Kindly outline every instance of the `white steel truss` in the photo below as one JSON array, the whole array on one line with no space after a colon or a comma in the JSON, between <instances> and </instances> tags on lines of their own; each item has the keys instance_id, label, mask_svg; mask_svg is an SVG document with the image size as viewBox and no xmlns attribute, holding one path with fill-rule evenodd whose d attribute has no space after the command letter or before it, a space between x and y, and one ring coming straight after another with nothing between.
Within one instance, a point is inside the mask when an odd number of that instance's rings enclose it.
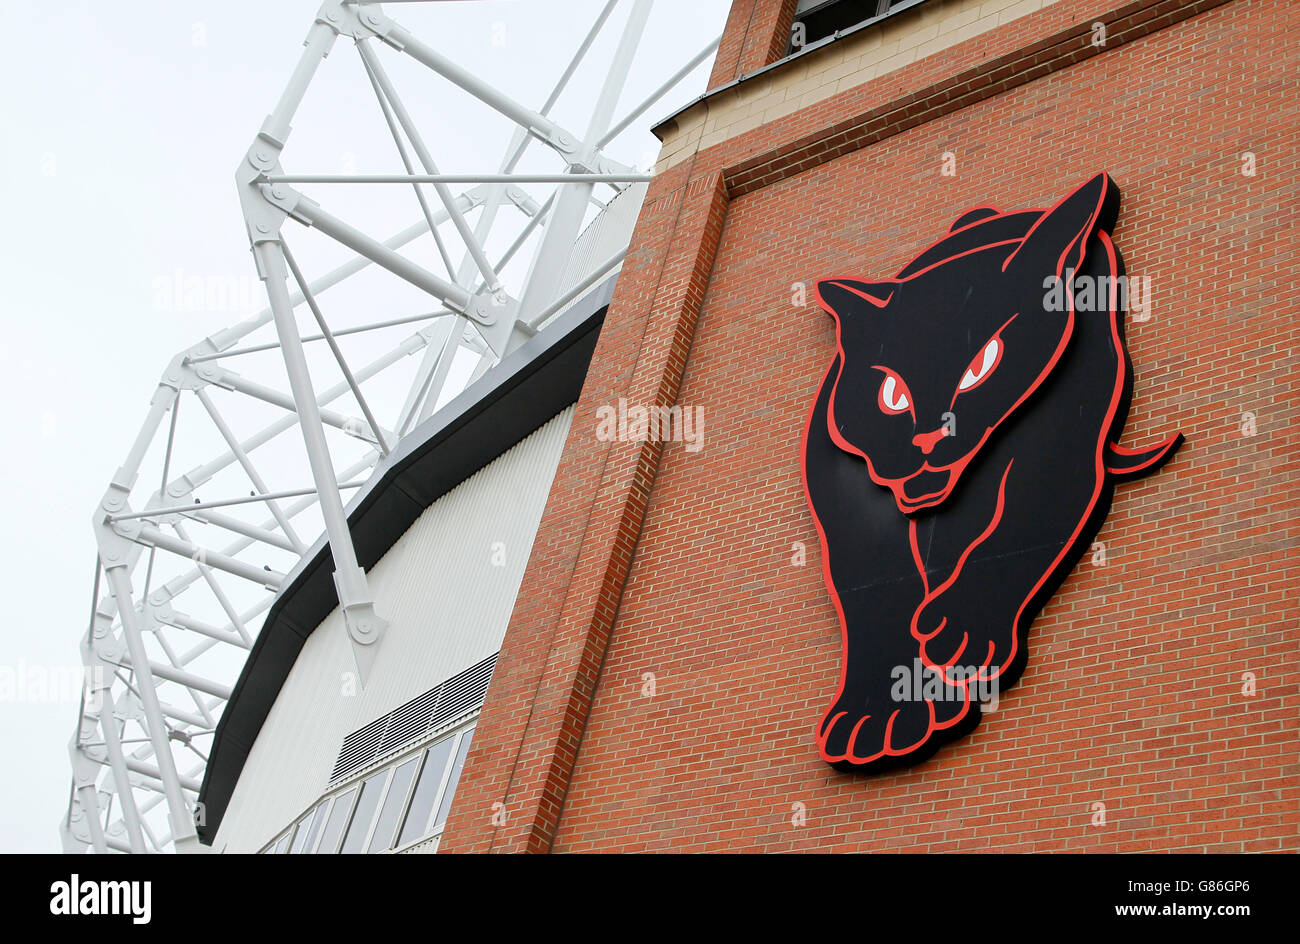
<instances>
[{"instance_id":1,"label":"white steel truss","mask_svg":"<svg viewBox=\"0 0 1300 944\"><path fill-rule=\"evenodd\" d=\"M536 111L463 68L390 18L375 0L326 0L317 14L288 83L238 165L236 185L257 272L269 304L259 313L182 351L166 366L140 430L93 515L97 546L90 622L80 645L88 679L70 749L73 776L67 812L60 825L64 851L129 852L198 851L196 799L215 727L277 590L323 528L334 563L334 579L359 678L364 685L387 626L358 563L345 515L344 496L382 466L400 440L453 393L451 377L471 383L622 264L623 246L565 285L566 264L601 187L618 195L650 177L607 156L602 150L714 53L718 40L709 43L617 121L615 113L651 9L651 0L631 0L617 48L581 136L548 117L618 2L607 2L545 101ZM320 66L340 38L352 41L361 63L357 74L374 98L405 172L398 174L293 174L282 167L292 120ZM427 68L516 126L502 160L491 173L445 175L383 60L399 54ZM381 318L366 314L346 326L320 302L325 291L379 269L432 298L434 308ZM385 239L330 212L329 184L410 187L421 215L414 224ZM351 252L349 260L310 280L288 244L300 242L299 228L317 231ZM183 473L172 467L178 443L198 423L218 454ZM372 338L396 328L416 329L361 363L346 357L340 339ZM559 171L527 174L517 167L533 141L556 153ZM278 353L278 379L253 380L228 365ZM250 415L244 403L280 413L250 433L236 433L235 418ZM162 457L156 490L141 496L138 481L148 456ZM439 275L408 250L428 236L443 273ZM329 386L312 381L324 362L339 379ZM505 231L509 246L493 260L487 247ZM533 259L520 277L516 254L530 245ZM281 436L294 430L304 449L298 454ZM418 354L418 365L393 381L394 371ZM304 334L297 321L304 307L314 327ZM308 345L330 352L310 364ZM319 202L297 188L321 185Z\"/></svg>"}]
</instances>

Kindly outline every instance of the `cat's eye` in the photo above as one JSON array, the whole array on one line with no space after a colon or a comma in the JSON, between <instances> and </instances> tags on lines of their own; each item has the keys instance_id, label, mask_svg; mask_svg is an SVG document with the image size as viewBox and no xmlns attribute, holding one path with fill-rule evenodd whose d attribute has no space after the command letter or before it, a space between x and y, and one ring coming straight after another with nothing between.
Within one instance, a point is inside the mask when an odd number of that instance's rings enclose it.
<instances>
[{"instance_id":1,"label":"cat's eye","mask_svg":"<svg viewBox=\"0 0 1300 944\"><path fill-rule=\"evenodd\" d=\"M899 414L911 410L910 392L906 385L896 373L886 368L877 368L885 372L885 377L879 390L878 403L881 410L888 414Z\"/></svg>"},{"instance_id":2,"label":"cat's eye","mask_svg":"<svg viewBox=\"0 0 1300 944\"><path fill-rule=\"evenodd\" d=\"M958 392L965 392L979 385L993 370L997 365L1001 357L1002 347L1000 340L995 336L972 361L961 378L958 388Z\"/></svg>"}]
</instances>

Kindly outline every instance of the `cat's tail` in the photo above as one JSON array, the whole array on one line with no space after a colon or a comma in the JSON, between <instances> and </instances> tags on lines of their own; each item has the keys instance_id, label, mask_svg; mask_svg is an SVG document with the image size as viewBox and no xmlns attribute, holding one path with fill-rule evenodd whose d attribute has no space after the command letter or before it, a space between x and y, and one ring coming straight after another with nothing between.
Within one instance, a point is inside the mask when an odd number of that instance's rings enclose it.
<instances>
[{"instance_id":1,"label":"cat's tail","mask_svg":"<svg viewBox=\"0 0 1300 944\"><path fill-rule=\"evenodd\" d=\"M1184 437L1179 433L1154 446L1142 449L1131 449L1112 443L1107 443L1105 463L1107 471L1118 478L1127 479L1143 476L1155 471L1171 458L1183 442Z\"/></svg>"}]
</instances>

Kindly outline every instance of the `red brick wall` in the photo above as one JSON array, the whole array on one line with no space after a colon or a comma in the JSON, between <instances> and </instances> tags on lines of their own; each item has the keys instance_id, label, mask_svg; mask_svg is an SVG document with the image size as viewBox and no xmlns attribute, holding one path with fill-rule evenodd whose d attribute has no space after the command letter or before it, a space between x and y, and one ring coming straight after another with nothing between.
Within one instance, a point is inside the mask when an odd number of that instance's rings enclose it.
<instances>
[{"instance_id":1,"label":"red brick wall","mask_svg":"<svg viewBox=\"0 0 1300 944\"><path fill-rule=\"evenodd\" d=\"M797 0L733 0L707 87L711 90L727 84L784 56L789 43Z\"/></svg>"},{"instance_id":2,"label":"red brick wall","mask_svg":"<svg viewBox=\"0 0 1300 944\"><path fill-rule=\"evenodd\" d=\"M707 276L721 230L723 198L720 173L696 178L687 185L685 171L658 178L654 195L643 207L611 306L618 305L619 317L606 320L575 415L576 434L566 443L480 722L442 846L449 851L542 850L549 848L563 800L660 453L660 444L601 441L595 437L597 408L626 396L630 403L671 405L675 401Z\"/></svg>"},{"instance_id":3,"label":"red brick wall","mask_svg":"<svg viewBox=\"0 0 1300 944\"><path fill-rule=\"evenodd\" d=\"M443 844L448 851L488 850L1272 850L1300 848L1297 687L1300 467L1295 439L1300 313L1291 284L1300 163L1294 147L1300 100L1293 50L1300 35L1300 6L1279 0L1240 0L1179 20L1168 3L1060 3L1016 22L1014 38L971 42L697 156L654 181L573 425ZM1153 318L1128 329L1136 386L1125 440L1145 443L1180 429L1188 440L1172 464L1143 481L1121 485L1101 534L1107 565L1080 564L1032 627L1029 669L976 732L911 770L867 778L835 772L818 759L812 729L836 689L840 639L799 477L799 434L832 348L831 321L816 308L791 305L791 284L856 270L868 278L894 271L970 206L1043 207L1098 170L1108 170L1125 194L1115 238L1131 274L1152 278ZM704 408L704 450L597 441L595 410L622 397ZM1042 53L1083 35L1095 17L1132 32L1078 63L1043 71ZM931 101L937 84L988 57L991 46L1016 66L955 110L942 104L977 88L970 80ZM875 120L870 139L845 148L841 124ZM956 177L939 175L944 151L956 154ZM807 564L791 565L794 542L807 546ZM1256 155L1256 175L1241 174L1244 151ZM1256 436L1241 434L1244 412L1255 414ZM1257 677L1256 695L1241 694L1245 672ZM1106 824L1094 825L1094 803L1106 804ZM654 673L655 696L643 695L644 673Z\"/></svg>"}]
</instances>

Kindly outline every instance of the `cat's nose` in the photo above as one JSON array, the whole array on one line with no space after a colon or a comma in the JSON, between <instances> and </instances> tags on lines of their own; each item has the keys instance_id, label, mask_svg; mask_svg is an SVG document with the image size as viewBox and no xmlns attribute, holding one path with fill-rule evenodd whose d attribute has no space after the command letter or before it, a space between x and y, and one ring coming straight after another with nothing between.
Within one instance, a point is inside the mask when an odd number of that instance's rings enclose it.
<instances>
[{"instance_id":1,"label":"cat's nose","mask_svg":"<svg viewBox=\"0 0 1300 944\"><path fill-rule=\"evenodd\" d=\"M939 440L945 437L948 431L946 426L942 426L932 431L914 436L912 441L914 445L921 449L924 454L929 455Z\"/></svg>"}]
</instances>

